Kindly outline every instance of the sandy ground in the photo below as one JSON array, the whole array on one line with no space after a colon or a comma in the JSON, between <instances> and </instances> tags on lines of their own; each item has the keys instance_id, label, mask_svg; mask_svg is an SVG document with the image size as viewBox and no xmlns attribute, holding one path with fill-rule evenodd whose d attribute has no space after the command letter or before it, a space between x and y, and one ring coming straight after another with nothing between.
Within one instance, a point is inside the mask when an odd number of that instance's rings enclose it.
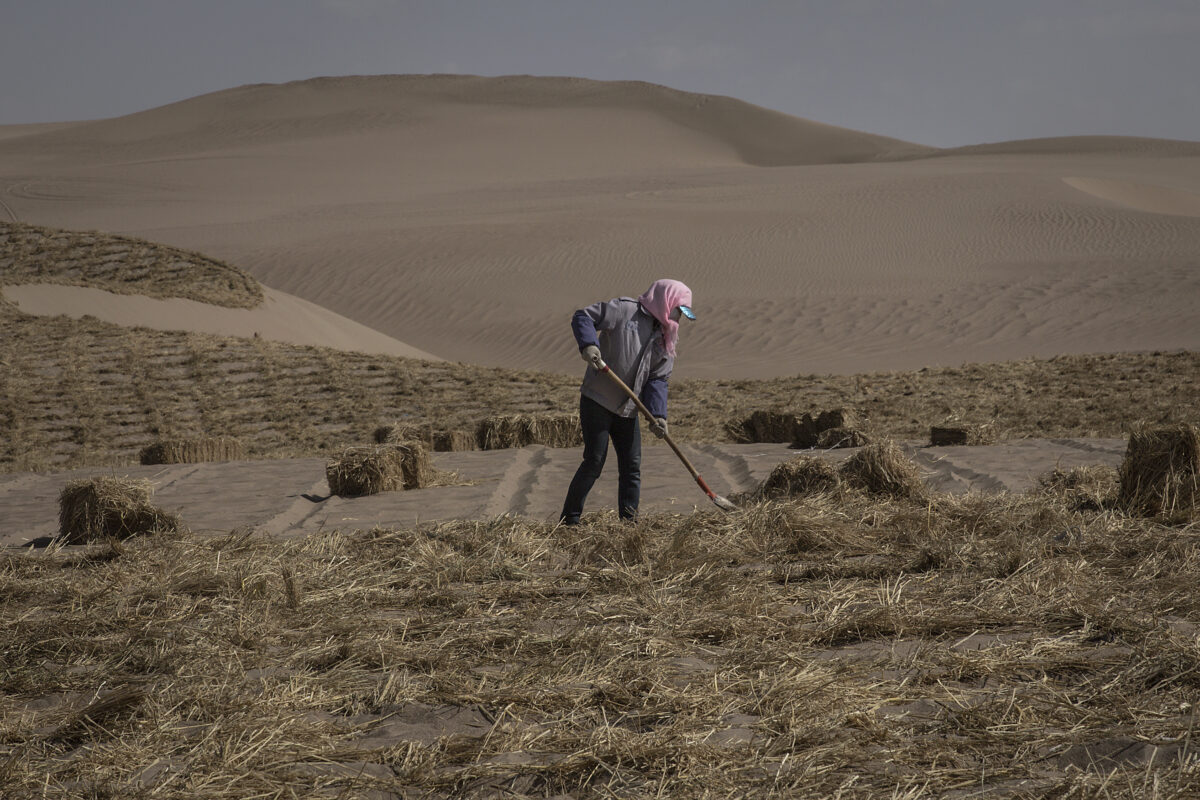
<instances>
[{"instance_id":1,"label":"sandy ground","mask_svg":"<svg viewBox=\"0 0 1200 800\"><path fill-rule=\"evenodd\" d=\"M258 336L268 340L362 352L435 360L440 359L305 300L274 289L264 288L264 301L260 307L251 309L232 309L180 298L162 299L113 293L93 288L45 284L2 286L0 293L24 312L37 315L65 315L75 318L90 315L105 321L160 330L181 330L244 337Z\"/></svg>"},{"instance_id":2,"label":"sandy ground","mask_svg":"<svg viewBox=\"0 0 1200 800\"><path fill-rule=\"evenodd\" d=\"M57 495L69 480L111 474L150 479L155 485L154 503L178 514L195 533L217 533L248 525L271 534L300 535L319 531L369 529L456 518L476 519L511 514L552 521L558 512L581 451L534 446L510 450L434 454L435 467L456 471L469 485L439 487L349 499L330 497L322 459L309 459L83 469L53 474L20 473L0 476L0 545L16 546L57 533ZM1023 491L1034 484L1038 476L1053 469L1098 464L1118 466L1126 448L1124 439L1031 439L984 447L920 447L917 442L905 445L906 452L926 471L928 484L938 491ZM783 444L727 445L683 445L684 451L719 495L755 489L776 465L798 454ZM712 506L666 446L648 446L643 451L643 512L685 512ZM611 463L589 497L587 512L616 507L616 465ZM853 450L824 452L825 457L841 461Z\"/></svg>"},{"instance_id":3,"label":"sandy ground","mask_svg":"<svg viewBox=\"0 0 1200 800\"><path fill-rule=\"evenodd\" d=\"M569 371L577 358L567 324L572 310L593 301L639 293L656 277L675 277L692 284L701 321L683 333L678 377L760 377L815 372L849 373L1065 353L1200 347L1200 271L1200 144L1110 137L1086 137L1002 143L941 151L794 118L726 98L684 93L644 84L557 79L411 76L329 79L234 89L111 120L0 132L0 212L37 224L118 231L208 253L245 267L264 283L332 310L419 349L451 360Z\"/></svg>"}]
</instances>

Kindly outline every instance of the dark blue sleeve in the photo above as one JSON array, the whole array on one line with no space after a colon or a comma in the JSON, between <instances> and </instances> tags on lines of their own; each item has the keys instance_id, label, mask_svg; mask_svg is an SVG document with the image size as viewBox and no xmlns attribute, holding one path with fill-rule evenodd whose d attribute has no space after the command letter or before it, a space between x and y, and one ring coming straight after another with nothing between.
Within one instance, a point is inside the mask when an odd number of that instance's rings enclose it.
<instances>
[{"instance_id":1,"label":"dark blue sleeve","mask_svg":"<svg viewBox=\"0 0 1200 800\"><path fill-rule=\"evenodd\" d=\"M572 319L572 329L580 351L589 346L598 346L598 339L594 322L583 308L575 312Z\"/></svg>"},{"instance_id":2,"label":"dark blue sleeve","mask_svg":"<svg viewBox=\"0 0 1200 800\"><path fill-rule=\"evenodd\" d=\"M668 382L666 378L658 377L651 377L644 385L641 394L641 399L651 413L653 417L667 419Z\"/></svg>"}]
</instances>

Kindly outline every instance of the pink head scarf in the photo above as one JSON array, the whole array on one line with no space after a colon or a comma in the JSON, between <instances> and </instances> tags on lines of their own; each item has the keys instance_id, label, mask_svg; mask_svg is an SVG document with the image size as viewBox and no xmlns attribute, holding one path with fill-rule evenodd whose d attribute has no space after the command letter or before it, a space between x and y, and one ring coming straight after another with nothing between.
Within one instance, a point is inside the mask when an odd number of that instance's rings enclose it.
<instances>
[{"instance_id":1,"label":"pink head scarf","mask_svg":"<svg viewBox=\"0 0 1200 800\"><path fill-rule=\"evenodd\" d=\"M692 306L692 294L690 289L680 281L668 279L661 279L654 282L638 300L642 307L657 320L662 328L664 348L669 356L674 357L679 325L677 321L670 319L671 312L678 306Z\"/></svg>"}]
</instances>

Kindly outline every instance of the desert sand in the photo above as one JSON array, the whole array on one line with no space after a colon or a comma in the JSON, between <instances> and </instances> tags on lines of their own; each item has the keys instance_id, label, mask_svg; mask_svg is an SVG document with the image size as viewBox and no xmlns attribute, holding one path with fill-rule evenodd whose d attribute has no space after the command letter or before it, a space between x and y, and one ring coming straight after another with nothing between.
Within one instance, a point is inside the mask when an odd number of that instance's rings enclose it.
<instances>
[{"instance_id":1,"label":"desert sand","mask_svg":"<svg viewBox=\"0 0 1200 800\"><path fill-rule=\"evenodd\" d=\"M579 459L579 449L531 447L509 450L433 454L436 468L456 471L462 484L352 498L331 497L324 473L324 458L122 467L116 474L148 479L154 484L154 503L178 514L193 533L213 535L247 525L264 534L295 536L338 530L349 531L455 519L490 519L503 514L553 521ZM913 441L903 448L923 470L928 486L940 492L1017 492L1031 489L1038 477L1052 470L1097 465L1118 466L1126 450L1123 439L1029 439L985 447L923 447ZM57 535L57 495L70 480L113 474L113 468L90 468L50 474L20 473L0 476L0 507L5 521L0 546L17 546ZM719 495L755 490L776 465L799 454L784 444L684 444L685 452ZM713 507L667 447L646 447L643 456L643 513L687 513ZM616 508L616 476L611 468L589 494L587 512ZM821 456L839 462L855 450L820 451Z\"/></svg>"},{"instance_id":2,"label":"desert sand","mask_svg":"<svg viewBox=\"0 0 1200 800\"><path fill-rule=\"evenodd\" d=\"M573 309L597 300L640 293L655 277L675 277L691 284L700 321L684 333L677 369L679 377L762 377L818 372L850 373L1070 353L1200 347L1200 272L1200 143L1094 136L998 143L944 151L804 120L727 98L687 93L647 84L530 77L392 76L327 79L236 88L111 120L0 130L0 212L30 223L128 233L226 258L270 286L331 310L421 351L456 361L563 371L578 366L567 323Z\"/></svg>"},{"instance_id":3,"label":"desert sand","mask_svg":"<svg viewBox=\"0 0 1200 800\"><path fill-rule=\"evenodd\" d=\"M117 324L163 330L181 330L231 336L254 337L303 345L320 346L351 351L440 361L436 356L412 347L317 305L277 290L265 288L263 304L253 309L229 308L180 298L160 299L138 295L118 294L88 287L48 284L25 284L0 288L0 295L12 302L24 313L46 316L60 314L76 318L88 315Z\"/></svg>"}]
</instances>

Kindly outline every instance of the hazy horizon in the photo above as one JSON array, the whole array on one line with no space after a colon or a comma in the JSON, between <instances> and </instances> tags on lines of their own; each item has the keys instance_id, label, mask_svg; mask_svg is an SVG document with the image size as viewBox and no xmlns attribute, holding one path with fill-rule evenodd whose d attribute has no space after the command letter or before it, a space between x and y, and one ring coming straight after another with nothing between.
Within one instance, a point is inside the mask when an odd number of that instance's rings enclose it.
<instances>
[{"instance_id":1,"label":"hazy horizon","mask_svg":"<svg viewBox=\"0 0 1200 800\"><path fill-rule=\"evenodd\" d=\"M726 95L804 118L941 147L1002 140L1072 135L1123 135L1200 140L1200 89L1191 77L1200 71L1195 39L1200 33L1200 5L1182 0L1065 0L1053 3L1019 0L1001 5L940 0L820 2L757 2L731 9L714 2L644 4L623 0L602 4L524 0L506 3L337 0L183 3L123 0L101 6L84 0L49 0L5 10L8 23L0 33L0 66L8 77L0 106L0 125L111 118L235 86L357 74L431 73L564 75L602 80L643 80L689 91Z\"/></svg>"}]
</instances>

